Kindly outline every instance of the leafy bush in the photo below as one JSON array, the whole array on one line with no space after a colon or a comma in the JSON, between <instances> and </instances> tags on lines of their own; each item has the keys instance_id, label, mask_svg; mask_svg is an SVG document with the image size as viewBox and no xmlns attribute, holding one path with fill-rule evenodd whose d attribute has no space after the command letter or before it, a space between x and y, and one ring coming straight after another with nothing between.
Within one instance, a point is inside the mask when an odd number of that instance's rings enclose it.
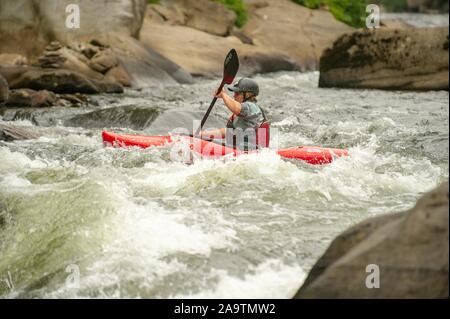
<instances>
[{"instance_id":1,"label":"leafy bush","mask_svg":"<svg viewBox=\"0 0 450 319\"><path fill-rule=\"evenodd\" d=\"M367 15L365 11L366 6L370 2L367 0L291 0L296 3L312 9L316 9L323 5L328 7L330 11L336 19L354 27L363 27L365 24L365 19Z\"/></svg>"},{"instance_id":2,"label":"leafy bush","mask_svg":"<svg viewBox=\"0 0 450 319\"><path fill-rule=\"evenodd\" d=\"M159 4L160 2L160 0L148 0L148 3L151 4Z\"/></svg>"},{"instance_id":3,"label":"leafy bush","mask_svg":"<svg viewBox=\"0 0 450 319\"><path fill-rule=\"evenodd\" d=\"M237 27L241 27L247 22L248 18L247 12L245 6L245 5L242 0L213 0L215 1L223 4L228 8L235 12L237 16L237 18L235 24Z\"/></svg>"}]
</instances>

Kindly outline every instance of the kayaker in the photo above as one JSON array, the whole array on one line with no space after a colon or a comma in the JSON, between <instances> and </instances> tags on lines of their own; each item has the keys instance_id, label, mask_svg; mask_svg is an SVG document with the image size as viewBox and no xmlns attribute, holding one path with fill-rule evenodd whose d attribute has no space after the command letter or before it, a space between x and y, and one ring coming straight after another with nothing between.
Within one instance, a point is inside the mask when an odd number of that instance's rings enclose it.
<instances>
[{"instance_id":1,"label":"kayaker","mask_svg":"<svg viewBox=\"0 0 450 319\"><path fill-rule=\"evenodd\" d=\"M259 94L259 86L255 80L248 78L243 78L227 89L234 92L234 98L229 97L223 89L221 92L216 92L215 97L222 99L227 108L233 113L227 123L226 128L222 128L218 130L206 131L201 131L202 137L226 139L226 145L231 147L248 150L269 146L270 125L262 108L258 106L257 97Z\"/></svg>"}]
</instances>

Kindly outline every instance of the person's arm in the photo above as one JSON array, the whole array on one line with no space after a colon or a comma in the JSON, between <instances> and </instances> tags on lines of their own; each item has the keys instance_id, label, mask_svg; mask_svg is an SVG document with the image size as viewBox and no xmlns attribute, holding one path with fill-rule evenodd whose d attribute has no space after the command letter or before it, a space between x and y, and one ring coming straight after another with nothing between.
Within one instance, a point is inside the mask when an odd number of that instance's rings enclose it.
<instances>
[{"instance_id":1,"label":"person's arm","mask_svg":"<svg viewBox=\"0 0 450 319\"><path fill-rule=\"evenodd\" d=\"M220 128L222 129L207 131L201 131L200 135L204 137L211 138L224 138L226 133L226 128Z\"/></svg>"},{"instance_id":2,"label":"person's arm","mask_svg":"<svg viewBox=\"0 0 450 319\"><path fill-rule=\"evenodd\" d=\"M215 95L217 98L221 98L224 102L224 103L231 112L236 115L239 115L241 111L242 106L241 103L240 103L236 101L232 98L228 96L224 90L223 90Z\"/></svg>"}]
</instances>

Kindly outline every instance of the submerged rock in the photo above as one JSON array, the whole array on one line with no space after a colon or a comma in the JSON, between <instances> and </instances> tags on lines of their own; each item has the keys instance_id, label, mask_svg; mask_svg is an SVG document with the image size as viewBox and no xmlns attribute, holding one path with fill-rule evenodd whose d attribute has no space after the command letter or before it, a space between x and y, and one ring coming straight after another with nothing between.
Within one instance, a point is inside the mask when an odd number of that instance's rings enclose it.
<instances>
[{"instance_id":1,"label":"submerged rock","mask_svg":"<svg viewBox=\"0 0 450 319\"><path fill-rule=\"evenodd\" d=\"M449 33L448 28L416 28L396 29L384 28L373 31L366 30L344 35L335 42L332 48L325 51L321 58L319 86L325 87L363 88L417 90L448 90L449 86Z\"/></svg>"},{"instance_id":2,"label":"submerged rock","mask_svg":"<svg viewBox=\"0 0 450 319\"><path fill-rule=\"evenodd\" d=\"M154 120L161 114L163 110L157 107L119 106L121 107L113 107L105 109L97 110L87 113L75 116L63 122L65 126L78 126L86 128L125 127L136 130L141 130L151 125Z\"/></svg>"},{"instance_id":3,"label":"submerged rock","mask_svg":"<svg viewBox=\"0 0 450 319\"><path fill-rule=\"evenodd\" d=\"M17 140L34 139L40 137L38 136L40 135L35 132L34 133L32 128L13 126L15 125L10 125L0 124L0 140L10 141Z\"/></svg>"},{"instance_id":4,"label":"submerged rock","mask_svg":"<svg viewBox=\"0 0 450 319\"><path fill-rule=\"evenodd\" d=\"M406 212L376 217L365 221L349 229L336 238L324 254L313 267L303 285L294 298L448 298L449 294L449 187L447 182L423 196L414 208ZM379 271L379 287L370 289L365 284L373 270L367 271L369 265L375 265Z\"/></svg>"}]
</instances>

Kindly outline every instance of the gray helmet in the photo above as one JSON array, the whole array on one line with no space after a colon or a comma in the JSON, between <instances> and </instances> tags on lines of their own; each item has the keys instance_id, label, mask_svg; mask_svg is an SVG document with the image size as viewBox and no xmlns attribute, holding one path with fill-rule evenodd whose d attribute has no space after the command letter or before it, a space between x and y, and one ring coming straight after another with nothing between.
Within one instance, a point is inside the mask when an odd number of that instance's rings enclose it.
<instances>
[{"instance_id":1,"label":"gray helmet","mask_svg":"<svg viewBox=\"0 0 450 319\"><path fill-rule=\"evenodd\" d=\"M238 81L238 82L234 84L234 86L227 88L231 91L236 92L248 92L252 93L256 96L259 95L259 87L257 83L253 80L249 78L243 78Z\"/></svg>"}]
</instances>

